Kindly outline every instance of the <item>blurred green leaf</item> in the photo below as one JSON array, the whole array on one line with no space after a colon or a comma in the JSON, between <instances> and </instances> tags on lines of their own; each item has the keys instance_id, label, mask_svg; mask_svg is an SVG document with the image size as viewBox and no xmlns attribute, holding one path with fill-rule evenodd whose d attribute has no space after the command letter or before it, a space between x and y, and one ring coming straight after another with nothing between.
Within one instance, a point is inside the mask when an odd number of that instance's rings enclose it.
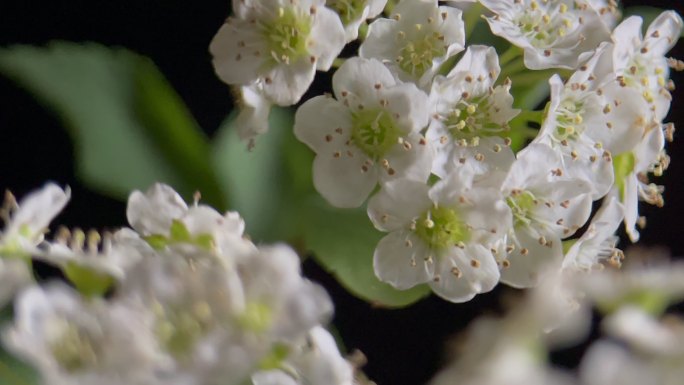
<instances>
[{"instance_id":1,"label":"blurred green leaf","mask_svg":"<svg viewBox=\"0 0 684 385\"><path fill-rule=\"evenodd\" d=\"M196 190L202 191L204 200L219 207L223 207L224 194L220 191L212 169L208 142L180 98L149 59L123 49L111 49L95 44L80 44L64 42L53 42L47 47L16 46L0 49L0 71L23 86L45 105L56 112L66 125L74 143L78 174L86 184L99 191L113 197L125 199L131 190L146 188L156 180L171 184L187 197Z\"/></svg>"},{"instance_id":2,"label":"blurred green leaf","mask_svg":"<svg viewBox=\"0 0 684 385\"><path fill-rule=\"evenodd\" d=\"M255 241L266 241L287 240L299 233L295 225L299 219L296 215L289 218L286 214L288 205L293 206L305 191L310 177L311 159L307 157L308 149L295 139L292 131L293 115L290 110L275 107L270 114L270 128L268 133L259 136L253 149L248 150L246 142L240 141L233 123L235 114L228 117L216 137L213 150L213 161L222 186L231 198L231 209L239 211L244 218L247 225L247 231Z\"/></svg>"},{"instance_id":3,"label":"blurred green leaf","mask_svg":"<svg viewBox=\"0 0 684 385\"><path fill-rule=\"evenodd\" d=\"M32 367L15 357L4 349L0 343L0 385L37 385L40 383L38 374ZM7 323L11 322L13 318L12 305L4 307L0 311L0 330L8 326Z\"/></svg>"},{"instance_id":4,"label":"blurred green leaf","mask_svg":"<svg viewBox=\"0 0 684 385\"><path fill-rule=\"evenodd\" d=\"M36 385L40 384L40 377L32 367L16 358L7 352L2 348L0 348L0 385Z\"/></svg>"},{"instance_id":5,"label":"blurred green leaf","mask_svg":"<svg viewBox=\"0 0 684 385\"><path fill-rule=\"evenodd\" d=\"M305 233L304 237L306 246L314 254L314 258L328 271L333 274L346 289L356 296L377 306L386 307L402 307L412 304L430 293L430 288L426 285L421 285L406 291L400 291L393 288L388 284L380 282L375 275L372 264L374 250L377 244L384 234L377 231L372 225L364 209L336 209L319 200L310 205L306 214L306 221L304 225Z\"/></svg>"}]
</instances>

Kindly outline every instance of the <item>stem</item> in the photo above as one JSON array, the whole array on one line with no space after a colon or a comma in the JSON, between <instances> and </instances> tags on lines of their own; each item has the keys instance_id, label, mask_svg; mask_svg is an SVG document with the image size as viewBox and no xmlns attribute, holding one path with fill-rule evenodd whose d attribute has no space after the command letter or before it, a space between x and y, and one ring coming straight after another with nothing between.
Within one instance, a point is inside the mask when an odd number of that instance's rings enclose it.
<instances>
[{"instance_id":1,"label":"stem","mask_svg":"<svg viewBox=\"0 0 684 385\"><path fill-rule=\"evenodd\" d=\"M358 30L358 39L361 43L362 42L366 39L368 32L368 24L365 20L360 26Z\"/></svg>"},{"instance_id":2,"label":"stem","mask_svg":"<svg viewBox=\"0 0 684 385\"><path fill-rule=\"evenodd\" d=\"M466 41L469 41L471 35L477 25L482 19L481 17L483 8L479 2L476 2L470 6L468 10L464 13L463 18L465 26L465 31Z\"/></svg>"},{"instance_id":3,"label":"stem","mask_svg":"<svg viewBox=\"0 0 684 385\"><path fill-rule=\"evenodd\" d=\"M345 63L346 59L347 58L343 58L337 57L339 58L335 58L332 64L332 68L338 68Z\"/></svg>"},{"instance_id":4,"label":"stem","mask_svg":"<svg viewBox=\"0 0 684 385\"><path fill-rule=\"evenodd\" d=\"M523 52L523 50L518 47L514 45L511 45L504 53L499 56L499 64L502 68L504 66L516 58L521 56Z\"/></svg>"},{"instance_id":5,"label":"stem","mask_svg":"<svg viewBox=\"0 0 684 385\"><path fill-rule=\"evenodd\" d=\"M526 122L533 122L537 123L541 125L544 116L544 112L543 110L535 111L527 110L523 110L516 116L515 120L516 119L524 120Z\"/></svg>"},{"instance_id":6,"label":"stem","mask_svg":"<svg viewBox=\"0 0 684 385\"><path fill-rule=\"evenodd\" d=\"M508 62L505 66L503 66L499 77L505 79L506 77L510 77L527 69L524 63L524 59L521 57L517 57Z\"/></svg>"}]
</instances>

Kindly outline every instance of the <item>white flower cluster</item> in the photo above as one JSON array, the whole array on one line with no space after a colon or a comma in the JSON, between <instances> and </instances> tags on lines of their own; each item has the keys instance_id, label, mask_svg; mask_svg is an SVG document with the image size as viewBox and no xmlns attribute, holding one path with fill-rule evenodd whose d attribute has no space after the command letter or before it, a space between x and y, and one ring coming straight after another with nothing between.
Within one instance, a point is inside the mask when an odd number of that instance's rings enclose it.
<instances>
[{"instance_id":1,"label":"white flower cluster","mask_svg":"<svg viewBox=\"0 0 684 385\"><path fill-rule=\"evenodd\" d=\"M389 234L378 244L372 261L378 278L400 289L428 283L435 293L450 301L463 302L491 289L500 281L518 288L537 285L542 270L550 263L566 269L587 269L604 260L618 264L622 253L616 249L613 234L622 220L632 241L638 240L638 200L662 206L662 188L648 181L649 172L659 177L670 161L664 150L665 139L672 139L673 126L662 122L669 109L672 87L666 55L681 35L682 19L673 11L663 12L641 36L642 19L635 15L620 22L615 1L583 0L533 0L479 1L482 8L492 33L510 41L510 49L499 56L493 47L467 44L462 9L432 0L404 0L370 23L360 38L359 56L344 59L332 78L332 93L305 100L295 114L294 134L314 151L313 180L316 189L331 205L350 209L367 203L368 215L376 228ZM220 30L211 46L218 75L226 82L259 89L267 103L295 104L310 85L314 67L326 70L345 43L358 35L356 29L365 19L379 15L382 1L328 1L325 8L323 0L233 1L235 13ZM550 100L542 112L516 109L511 87L530 78L550 83ZM246 107L241 113L264 118L267 104L253 103L251 93L243 92ZM602 199L604 207L578 241L570 239L591 217L592 202ZM511 146L513 136L522 134L533 141L516 153ZM536 70L561 68L563 76ZM530 134L529 122L538 123L541 129ZM325 20L326 28L318 27L319 20Z\"/></svg>"},{"instance_id":2,"label":"white flower cluster","mask_svg":"<svg viewBox=\"0 0 684 385\"><path fill-rule=\"evenodd\" d=\"M666 307L681 303L684 298L684 265L673 262L635 268L631 266L618 272L608 269L590 274L573 274L567 272L547 280L501 318L481 318L473 323L454 363L436 376L431 385L462 384L513 385L533 384L546 385L628 385L646 384L669 385L681 384L684 377L684 318L673 312L667 312ZM555 367L549 362L548 353L558 348L576 346L588 338L592 322L591 308L595 306L602 315L600 328L605 337L592 340L575 373Z\"/></svg>"},{"instance_id":3,"label":"white flower cluster","mask_svg":"<svg viewBox=\"0 0 684 385\"><path fill-rule=\"evenodd\" d=\"M10 196L3 211L8 222L0 240L0 297L3 305L14 296L14 322L2 333L2 341L7 349L25 360L38 370L44 384L230 385L250 383L256 385L352 385L353 367L341 356L333 338L322 326L332 315L332 304L324 288L301 277L298 255L286 245L256 246L244 236L244 222L236 212L223 215L196 201L190 207L168 185L156 184L145 193L134 191L129 198L127 216L132 229L125 228L108 235L61 230L52 242L42 239L49 222L62 210L70 194L52 183L17 204ZM60 282L37 285L29 272L32 260L41 260L60 267L72 287Z\"/></svg>"}]
</instances>

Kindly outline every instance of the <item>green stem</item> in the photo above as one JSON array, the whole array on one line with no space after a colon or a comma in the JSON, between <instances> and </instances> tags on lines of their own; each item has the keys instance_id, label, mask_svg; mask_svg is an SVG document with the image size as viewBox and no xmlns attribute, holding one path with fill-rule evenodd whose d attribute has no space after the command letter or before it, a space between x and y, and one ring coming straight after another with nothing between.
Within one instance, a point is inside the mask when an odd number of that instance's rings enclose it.
<instances>
[{"instance_id":1,"label":"green stem","mask_svg":"<svg viewBox=\"0 0 684 385\"><path fill-rule=\"evenodd\" d=\"M502 68L503 67L511 61L519 57L523 54L523 50L518 47L514 45L511 45L504 53L499 56L499 64Z\"/></svg>"},{"instance_id":2,"label":"green stem","mask_svg":"<svg viewBox=\"0 0 684 385\"><path fill-rule=\"evenodd\" d=\"M358 40L361 42L363 42L367 36L368 32L368 24L367 22L363 22L360 26L358 32Z\"/></svg>"},{"instance_id":3,"label":"green stem","mask_svg":"<svg viewBox=\"0 0 684 385\"><path fill-rule=\"evenodd\" d=\"M341 58L337 57L339 58L335 58L332 64L333 69L334 68L338 68L342 66L346 60L345 58Z\"/></svg>"},{"instance_id":4,"label":"green stem","mask_svg":"<svg viewBox=\"0 0 684 385\"><path fill-rule=\"evenodd\" d=\"M537 83L541 81L546 81L556 72L553 70L545 70L543 71L530 71L523 73L521 71L508 75L511 79L513 86L518 87L525 86L529 86Z\"/></svg>"},{"instance_id":5,"label":"green stem","mask_svg":"<svg viewBox=\"0 0 684 385\"><path fill-rule=\"evenodd\" d=\"M524 63L524 59L520 56L510 61L504 66L503 65L499 78L504 79L507 77L511 77L526 70L527 69Z\"/></svg>"},{"instance_id":6,"label":"green stem","mask_svg":"<svg viewBox=\"0 0 684 385\"><path fill-rule=\"evenodd\" d=\"M469 40L472 34L478 23L482 20L481 16L483 12L483 6L478 2L473 3L469 9L464 13L463 18L465 26L465 31L466 41L470 41Z\"/></svg>"},{"instance_id":7,"label":"green stem","mask_svg":"<svg viewBox=\"0 0 684 385\"><path fill-rule=\"evenodd\" d=\"M513 119L528 122L533 122L537 123L541 125L544 115L544 110L535 111L527 110L523 110Z\"/></svg>"}]
</instances>

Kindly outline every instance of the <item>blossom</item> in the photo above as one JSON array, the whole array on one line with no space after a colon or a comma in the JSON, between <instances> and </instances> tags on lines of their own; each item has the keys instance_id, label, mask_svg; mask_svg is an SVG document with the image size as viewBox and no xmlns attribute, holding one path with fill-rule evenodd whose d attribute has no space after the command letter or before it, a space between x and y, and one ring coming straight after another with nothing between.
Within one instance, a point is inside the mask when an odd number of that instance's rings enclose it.
<instances>
[{"instance_id":1,"label":"blossom","mask_svg":"<svg viewBox=\"0 0 684 385\"><path fill-rule=\"evenodd\" d=\"M645 133L641 141L632 151L621 154L614 159L614 167L616 175L615 185L610 189L610 195L616 197L624 206L625 215L624 222L626 231L630 239L634 242L638 240L640 235L637 226L641 221L638 208L640 200L661 207L665 204L662 196L663 188L653 183L649 183L647 173L657 171L662 172L669 160L663 152L665 140L663 131L659 125L652 125Z\"/></svg>"},{"instance_id":2,"label":"blossom","mask_svg":"<svg viewBox=\"0 0 684 385\"><path fill-rule=\"evenodd\" d=\"M536 285L542 271L551 263L559 263L562 257L561 240L570 236L585 223L591 212L590 186L586 181L566 175L562 168L559 155L549 147L541 144L532 144L519 153L500 189L512 214L512 227L509 233L505 248L506 254L499 257L504 268L501 274L501 281L516 287L527 287Z\"/></svg>"},{"instance_id":3,"label":"blossom","mask_svg":"<svg viewBox=\"0 0 684 385\"><path fill-rule=\"evenodd\" d=\"M272 106L272 104L268 98L264 96L261 83L248 86L242 86L238 88L239 96L239 112L233 124L237 128L239 138L243 141L248 142L248 148L254 147L256 138L260 135L266 133L269 127L269 117Z\"/></svg>"},{"instance_id":4,"label":"blossom","mask_svg":"<svg viewBox=\"0 0 684 385\"><path fill-rule=\"evenodd\" d=\"M136 190L130 194L126 212L129 223L149 244L156 248L161 248L171 245L190 245L209 250L218 250L217 256L225 255L230 251L236 254L250 253L254 245L243 237L245 226L244 221L237 212L227 212L222 215L212 208L196 202L189 208L180 195L167 185L156 183L144 193Z\"/></svg>"},{"instance_id":5,"label":"blossom","mask_svg":"<svg viewBox=\"0 0 684 385\"><path fill-rule=\"evenodd\" d=\"M16 300L14 325L3 335L5 345L14 353L25 359L37 368L45 384L53 385L92 384L154 384L152 366L158 358L153 338L146 331L146 320L143 314L132 309L108 303L101 299L85 300L72 290L62 285L52 285L44 288L32 287L21 293Z\"/></svg>"},{"instance_id":6,"label":"blossom","mask_svg":"<svg viewBox=\"0 0 684 385\"><path fill-rule=\"evenodd\" d=\"M572 69L577 68L600 43L609 39L610 31L601 19L598 12L585 1L563 0L540 1L536 0L507 1L493 0L479 1L496 15L486 18L493 33L506 39L517 46L524 49L524 61L527 68L536 70L550 68L563 68Z\"/></svg>"},{"instance_id":7,"label":"blossom","mask_svg":"<svg viewBox=\"0 0 684 385\"><path fill-rule=\"evenodd\" d=\"M374 18L380 14L385 7L387 0L327 0L325 5L338 13L345 28L345 34L346 42L350 42L357 39L360 26L365 20Z\"/></svg>"},{"instance_id":8,"label":"blossom","mask_svg":"<svg viewBox=\"0 0 684 385\"><path fill-rule=\"evenodd\" d=\"M60 213L70 198L70 189L63 189L52 183L48 183L41 189L33 192L24 197L18 205L10 193L3 208L3 214L6 225L0 236L0 256L5 257L30 254L31 250L42 241L48 226L52 219Z\"/></svg>"},{"instance_id":9,"label":"blossom","mask_svg":"<svg viewBox=\"0 0 684 385\"><path fill-rule=\"evenodd\" d=\"M401 1L392 11L392 19L380 18L370 24L368 35L359 50L359 56L366 58L373 58L383 61L402 81L411 81L417 84L420 88L429 89L431 81L444 61L463 50L465 43L465 35L461 10L453 7L439 6L436 0Z\"/></svg>"},{"instance_id":10,"label":"blossom","mask_svg":"<svg viewBox=\"0 0 684 385\"><path fill-rule=\"evenodd\" d=\"M472 186L472 174L454 172L445 179L430 187L423 183L402 179L389 182L368 202L368 215L377 229L390 233L382 238L375 250L373 261L375 273L381 281L386 282L399 289L406 289L421 283L428 283L435 293L452 302L466 302L477 294L491 290L499 281L499 269L490 249L505 235L511 220L510 211L496 189Z\"/></svg>"},{"instance_id":11,"label":"blossom","mask_svg":"<svg viewBox=\"0 0 684 385\"><path fill-rule=\"evenodd\" d=\"M580 270L590 270L604 260L614 265L619 266L624 255L616 246L619 240L615 233L624 217L624 212L623 207L614 197L607 198L601 207L592 220L591 224L580 238L575 241L565 254L563 261L563 269Z\"/></svg>"},{"instance_id":12,"label":"blossom","mask_svg":"<svg viewBox=\"0 0 684 385\"><path fill-rule=\"evenodd\" d=\"M615 80L610 66L613 44L603 43L596 51L594 55L572 75L565 85L557 75L552 76L549 82L551 86L551 99L545 121L535 142L544 143L554 148L561 153L564 164L575 164L571 171L590 181L593 189L592 198L597 199L605 195L612 186L614 179L612 160L612 154L620 154L631 150L641 141L648 118L648 107L636 91L622 88Z\"/></svg>"},{"instance_id":13,"label":"blossom","mask_svg":"<svg viewBox=\"0 0 684 385\"><path fill-rule=\"evenodd\" d=\"M70 192L68 188L64 190L53 183L48 183L41 189L30 193L17 204L13 195L7 192L4 204L0 210L0 215L5 222L5 226L0 235L0 307L4 306L22 288L30 284L33 280L27 258L39 253L37 245L43 241L44 235L48 230L48 226L54 217L58 215L70 198Z\"/></svg>"},{"instance_id":14,"label":"blossom","mask_svg":"<svg viewBox=\"0 0 684 385\"><path fill-rule=\"evenodd\" d=\"M293 351L289 352L288 357L278 364L282 367L257 372L252 375L252 380L255 385L353 385L353 371L351 366L341 355L331 334L322 327L318 326L311 329L301 343L293 346Z\"/></svg>"},{"instance_id":15,"label":"blossom","mask_svg":"<svg viewBox=\"0 0 684 385\"><path fill-rule=\"evenodd\" d=\"M331 10L325 6L325 0L250 0L233 2L235 15L228 18L211 42L209 49L213 57L214 68L219 78L228 84L247 86L255 83L262 88L265 96L275 104L286 106L297 103L313 80L316 70L328 70L345 44L345 32L339 17Z\"/></svg>"},{"instance_id":16,"label":"blossom","mask_svg":"<svg viewBox=\"0 0 684 385\"><path fill-rule=\"evenodd\" d=\"M432 159L431 150L420 132L427 124L428 118L427 96L413 85L397 82L383 64L373 59L353 58L346 61L333 76L333 88L336 99L329 96L318 96L309 100L298 109L295 116L294 131L297 138L314 150L317 154L313 164L313 181L316 188L326 200L336 207L359 207L378 183L404 177L425 182L429 176Z\"/></svg>"},{"instance_id":17,"label":"blossom","mask_svg":"<svg viewBox=\"0 0 684 385\"><path fill-rule=\"evenodd\" d=\"M493 87L500 72L497 55L494 48L476 45L468 48L463 57L446 77L437 77L433 84L430 97L435 109L425 136L436 151L431 172L443 178L454 169L460 166L471 167L477 174L485 174L490 168L507 171L514 159L514 155L503 136L509 130L508 122L520 111L512 108L513 98L510 94L510 82Z\"/></svg>"},{"instance_id":18,"label":"blossom","mask_svg":"<svg viewBox=\"0 0 684 385\"><path fill-rule=\"evenodd\" d=\"M648 27L646 33L642 38L641 31L642 21L641 17L633 16L622 21L614 30L612 36L615 46L613 53L613 67L618 80L623 87L635 88L651 106L654 111L654 119L659 122L663 119L668 112L671 98L667 82L669 69L665 55L674 45L679 38L683 24L681 17L675 11L667 11L660 14Z\"/></svg>"}]
</instances>

